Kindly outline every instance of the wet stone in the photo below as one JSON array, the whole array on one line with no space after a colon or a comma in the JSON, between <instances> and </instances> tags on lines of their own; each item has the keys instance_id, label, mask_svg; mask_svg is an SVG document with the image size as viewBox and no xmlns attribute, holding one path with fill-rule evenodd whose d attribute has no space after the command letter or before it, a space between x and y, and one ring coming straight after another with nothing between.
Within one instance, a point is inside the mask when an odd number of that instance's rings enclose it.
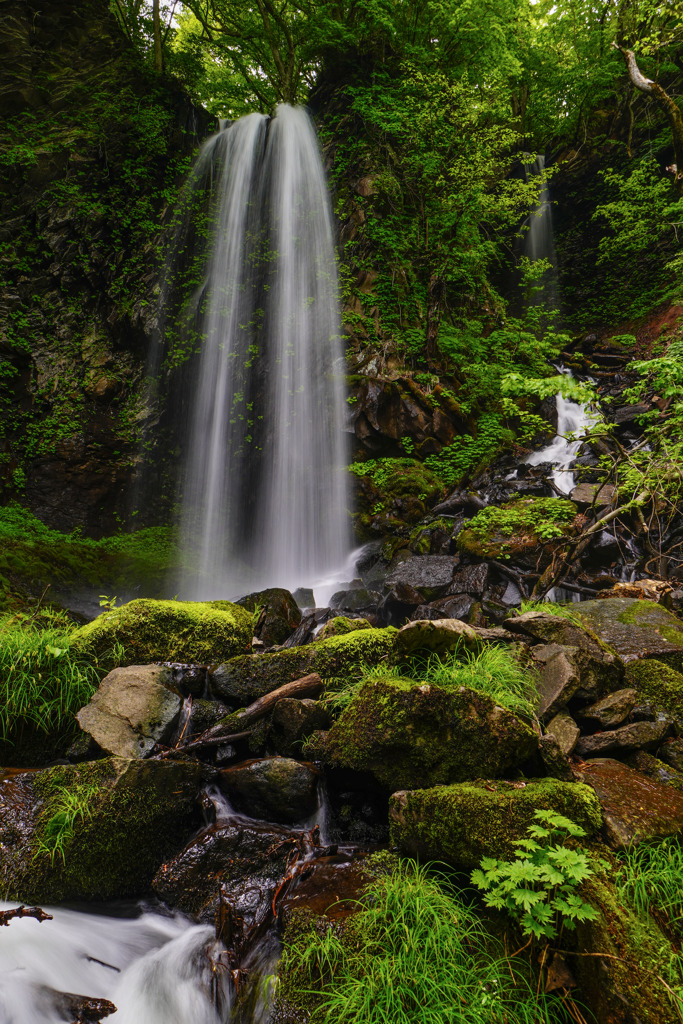
<instances>
[{"instance_id":1,"label":"wet stone","mask_svg":"<svg viewBox=\"0 0 683 1024\"><path fill-rule=\"evenodd\" d=\"M548 777L564 780L569 782L573 781L573 772L566 755L562 751L558 742L553 734L549 733L539 738L539 755L544 768L544 774Z\"/></svg>"},{"instance_id":2,"label":"wet stone","mask_svg":"<svg viewBox=\"0 0 683 1024\"><path fill-rule=\"evenodd\" d=\"M421 604L415 609L414 616L415 620L428 619L434 620L438 619L451 618L462 620L466 620L475 602L474 598L466 594L460 594L456 596L443 598L427 604Z\"/></svg>"},{"instance_id":3,"label":"wet stone","mask_svg":"<svg viewBox=\"0 0 683 1024\"><path fill-rule=\"evenodd\" d=\"M451 586L455 569L459 560L450 556L431 555L408 558L387 575L385 583L386 587L399 593L402 588L418 595L417 603L433 600L443 595Z\"/></svg>"},{"instance_id":4,"label":"wet stone","mask_svg":"<svg viewBox=\"0 0 683 1024\"><path fill-rule=\"evenodd\" d=\"M635 689L628 688L614 692L596 703L581 710L580 715L582 722L595 727L606 729L617 727L625 721L637 703L637 693Z\"/></svg>"},{"instance_id":5,"label":"wet stone","mask_svg":"<svg viewBox=\"0 0 683 1024\"><path fill-rule=\"evenodd\" d=\"M683 772L683 739L679 738L675 738L663 744L659 751L659 759L677 771Z\"/></svg>"},{"instance_id":6,"label":"wet stone","mask_svg":"<svg viewBox=\"0 0 683 1024\"><path fill-rule=\"evenodd\" d=\"M314 813L317 805L317 785L319 772L310 765L287 758L274 757L249 761L221 771L217 779L219 787L237 809L253 817L281 823L294 823L302 820Z\"/></svg>"},{"instance_id":7,"label":"wet stone","mask_svg":"<svg viewBox=\"0 0 683 1024\"><path fill-rule=\"evenodd\" d=\"M671 787L643 775L619 761L608 759L587 760L581 767L580 780L593 788L600 802L608 843L614 849L623 849L634 843L672 835L683 829L683 794Z\"/></svg>"},{"instance_id":8,"label":"wet stone","mask_svg":"<svg viewBox=\"0 0 683 1024\"><path fill-rule=\"evenodd\" d=\"M683 622L660 605L652 601L622 598L609 598L601 600L582 602L577 606L577 612L585 623L626 662L644 658L662 661L679 672L683 667Z\"/></svg>"},{"instance_id":9,"label":"wet stone","mask_svg":"<svg viewBox=\"0 0 683 1024\"><path fill-rule=\"evenodd\" d=\"M272 714L269 737L279 754L291 756L295 749L300 749L302 741L316 731L326 729L330 723L330 716L317 701L310 699L283 698L276 704Z\"/></svg>"},{"instance_id":10,"label":"wet stone","mask_svg":"<svg viewBox=\"0 0 683 1024\"><path fill-rule=\"evenodd\" d=\"M547 733L553 735L557 742L561 751L565 756L569 756L573 751L580 734L580 731L576 723L569 713L563 711L554 716L548 723L546 729Z\"/></svg>"},{"instance_id":11,"label":"wet stone","mask_svg":"<svg viewBox=\"0 0 683 1024\"><path fill-rule=\"evenodd\" d=\"M612 753L629 753L638 749L645 750L653 750L662 742L670 728L670 722L665 719L663 721L647 722L635 722L617 729L581 737L575 746L575 754L584 759L599 757Z\"/></svg>"},{"instance_id":12,"label":"wet stone","mask_svg":"<svg viewBox=\"0 0 683 1024\"><path fill-rule=\"evenodd\" d=\"M539 670L537 713L540 719L551 718L566 706L582 685L576 661L577 649L552 643L532 648L531 654Z\"/></svg>"}]
</instances>

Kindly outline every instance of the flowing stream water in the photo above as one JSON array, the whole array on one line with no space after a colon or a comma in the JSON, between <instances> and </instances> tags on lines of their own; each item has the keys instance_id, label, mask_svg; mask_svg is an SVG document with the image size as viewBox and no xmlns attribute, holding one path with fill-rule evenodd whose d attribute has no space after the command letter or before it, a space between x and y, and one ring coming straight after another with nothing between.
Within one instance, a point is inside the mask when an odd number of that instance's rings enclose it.
<instances>
[{"instance_id":1,"label":"flowing stream water","mask_svg":"<svg viewBox=\"0 0 683 1024\"><path fill-rule=\"evenodd\" d=\"M178 587L183 597L197 599L224 598L267 586L309 586L343 563L349 549L346 465L344 372L333 227L328 190L314 127L305 109L280 105L273 119L253 113L222 129L203 145L189 185L191 190L209 190L209 254L205 272L188 308L194 311L193 327L202 340L196 373L189 383L192 409L186 442L181 500L184 571Z\"/></svg>"}]
</instances>

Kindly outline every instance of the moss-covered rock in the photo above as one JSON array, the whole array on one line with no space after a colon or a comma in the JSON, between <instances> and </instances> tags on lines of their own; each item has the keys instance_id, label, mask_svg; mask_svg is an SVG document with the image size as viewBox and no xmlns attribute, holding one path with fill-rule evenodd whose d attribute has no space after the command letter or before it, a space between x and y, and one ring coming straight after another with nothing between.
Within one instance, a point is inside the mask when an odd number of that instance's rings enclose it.
<instances>
[{"instance_id":1,"label":"moss-covered rock","mask_svg":"<svg viewBox=\"0 0 683 1024\"><path fill-rule=\"evenodd\" d=\"M325 747L325 759L332 765L372 773L379 783L389 789L411 788L463 781L484 775L495 777L519 767L537 748L538 738L532 729L509 711L497 705L492 698L465 687L452 690L407 679L386 678L367 680L330 730Z\"/></svg>"},{"instance_id":2,"label":"moss-covered rock","mask_svg":"<svg viewBox=\"0 0 683 1024\"><path fill-rule=\"evenodd\" d=\"M683 720L683 675L660 660L647 658L629 663L626 667L626 679L629 685L636 690L640 698L648 701Z\"/></svg>"},{"instance_id":3,"label":"moss-covered rock","mask_svg":"<svg viewBox=\"0 0 683 1024\"><path fill-rule=\"evenodd\" d=\"M525 784L497 781L481 781L413 791L395 792L390 801L390 823L392 840L402 851L413 855L446 862L462 870L470 870L478 866L484 856L507 859L517 856L513 841L523 839L537 809L552 810L562 814L583 827L590 836L600 828L601 818L599 803L594 793L588 786L550 778Z\"/></svg>"},{"instance_id":4,"label":"moss-covered rock","mask_svg":"<svg viewBox=\"0 0 683 1024\"><path fill-rule=\"evenodd\" d=\"M576 504L565 499L523 497L498 506L490 506L478 512L458 535L457 546L459 551L481 559L517 557L531 551L537 558L539 546L561 540L570 534L577 511Z\"/></svg>"},{"instance_id":5,"label":"moss-covered rock","mask_svg":"<svg viewBox=\"0 0 683 1024\"><path fill-rule=\"evenodd\" d=\"M205 769L196 762L140 761L114 757L94 762L0 777L0 888L6 899L49 903L66 900L101 900L144 895L158 866L185 842L200 822L197 796Z\"/></svg>"},{"instance_id":6,"label":"moss-covered rock","mask_svg":"<svg viewBox=\"0 0 683 1024\"><path fill-rule=\"evenodd\" d=\"M610 598L579 603L576 613L583 622L614 650L627 663L640 659L655 659L663 662L677 671L683 671L683 622L672 613L653 601L621 598Z\"/></svg>"},{"instance_id":7,"label":"moss-covered rock","mask_svg":"<svg viewBox=\"0 0 683 1024\"><path fill-rule=\"evenodd\" d=\"M391 656L397 631L393 626L383 629L364 629L314 642L307 645L274 652L234 658L218 667L212 676L211 687L216 695L239 706L245 705L286 683L316 671L322 678L343 677L349 678L361 674L365 666L380 664Z\"/></svg>"},{"instance_id":8,"label":"moss-covered rock","mask_svg":"<svg viewBox=\"0 0 683 1024\"><path fill-rule=\"evenodd\" d=\"M301 612L292 594L284 588L271 588L259 592L253 593L238 600L237 604L253 613L258 612L254 633L267 647L283 643L297 628L301 622Z\"/></svg>"},{"instance_id":9,"label":"moss-covered rock","mask_svg":"<svg viewBox=\"0 0 683 1024\"><path fill-rule=\"evenodd\" d=\"M321 640L336 636L342 636L354 631L373 628L366 618L353 619L343 616L338 616L325 623L318 637Z\"/></svg>"},{"instance_id":10,"label":"moss-covered rock","mask_svg":"<svg viewBox=\"0 0 683 1024\"><path fill-rule=\"evenodd\" d=\"M253 620L250 611L228 602L186 602L139 599L108 611L74 632L72 639L72 650L95 660L125 665L170 661L179 662L216 663L239 654L248 648L253 635Z\"/></svg>"}]
</instances>

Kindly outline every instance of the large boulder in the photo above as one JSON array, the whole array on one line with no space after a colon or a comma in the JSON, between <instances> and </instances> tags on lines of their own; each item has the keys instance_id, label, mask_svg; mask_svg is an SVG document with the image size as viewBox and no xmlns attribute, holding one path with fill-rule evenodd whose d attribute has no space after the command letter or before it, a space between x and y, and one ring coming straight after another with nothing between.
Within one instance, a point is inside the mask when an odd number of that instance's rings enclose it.
<instances>
[{"instance_id":1,"label":"large boulder","mask_svg":"<svg viewBox=\"0 0 683 1024\"><path fill-rule=\"evenodd\" d=\"M183 702L182 697L169 686L173 674L164 665L126 666L115 669L105 677L89 703L79 711L76 717L82 729L107 753L128 758L146 757L157 743L168 739L179 717Z\"/></svg>"},{"instance_id":2,"label":"large boulder","mask_svg":"<svg viewBox=\"0 0 683 1024\"><path fill-rule=\"evenodd\" d=\"M221 771L217 779L218 785L236 809L252 817L285 824L294 824L312 815L317 805L317 787L319 772L312 766L286 757L272 757L248 761Z\"/></svg>"},{"instance_id":3,"label":"large boulder","mask_svg":"<svg viewBox=\"0 0 683 1024\"><path fill-rule=\"evenodd\" d=\"M576 744L575 753L582 759L601 757L611 753L623 755L639 750L655 750L668 735L671 725L670 720L663 716L652 721L638 721L630 723L619 728L581 737Z\"/></svg>"},{"instance_id":4,"label":"large boulder","mask_svg":"<svg viewBox=\"0 0 683 1024\"><path fill-rule=\"evenodd\" d=\"M271 717L268 737L270 745L280 754L288 757L300 752L303 741L315 731L326 729L330 723L330 715L320 703L312 699L283 698L276 703Z\"/></svg>"},{"instance_id":5,"label":"large boulder","mask_svg":"<svg viewBox=\"0 0 683 1024\"><path fill-rule=\"evenodd\" d=\"M184 843L200 822L197 796L206 770L196 762L132 760L114 757L89 763L0 776L0 889L7 900L54 903L62 901L102 900L141 896L145 893L158 866Z\"/></svg>"},{"instance_id":6,"label":"large boulder","mask_svg":"<svg viewBox=\"0 0 683 1024\"><path fill-rule=\"evenodd\" d=\"M235 602L252 613L259 612L253 634L268 647L281 644L297 629L301 622L302 615L294 597L288 590L281 588L272 588L250 594Z\"/></svg>"},{"instance_id":7,"label":"large boulder","mask_svg":"<svg viewBox=\"0 0 683 1024\"><path fill-rule=\"evenodd\" d=\"M389 815L392 841L407 854L446 862L463 871L477 867L485 856L501 859L514 858L517 852L513 842L523 839L537 809L552 810L562 814L583 827L589 835L596 833L601 823L600 806L594 794L588 786L552 778L529 782L480 781L420 790L395 792L391 798Z\"/></svg>"},{"instance_id":8,"label":"large boulder","mask_svg":"<svg viewBox=\"0 0 683 1024\"><path fill-rule=\"evenodd\" d=\"M579 684L572 695L584 700L595 701L621 687L624 671L622 662L609 647L587 628L583 628L573 619L558 615L533 611L505 620L505 628L529 641L535 639L541 650L536 654L541 654L544 649L555 645L573 650L564 652L570 661L574 663L579 679Z\"/></svg>"},{"instance_id":9,"label":"large boulder","mask_svg":"<svg viewBox=\"0 0 683 1024\"><path fill-rule=\"evenodd\" d=\"M178 662L217 663L248 650L253 636L253 622L251 612L228 602L186 602L139 599L106 612L72 633L71 650L96 660L122 665L142 664L153 662Z\"/></svg>"},{"instance_id":10,"label":"large boulder","mask_svg":"<svg viewBox=\"0 0 683 1024\"><path fill-rule=\"evenodd\" d=\"M468 780L486 775L494 778L519 768L537 749L538 737L532 728L488 696L466 687L451 689L406 679L380 678L366 681L329 732L323 755L331 765L369 772L387 789L415 788Z\"/></svg>"},{"instance_id":11,"label":"large boulder","mask_svg":"<svg viewBox=\"0 0 683 1024\"><path fill-rule=\"evenodd\" d=\"M458 534L457 543L458 550L477 559L489 559L512 558L523 564L547 564L558 542L571 534L574 520L578 510L574 503L565 499L551 498L517 497L510 501L496 506L490 505L477 513ZM553 531L551 540L542 539L548 535L550 525Z\"/></svg>"},{"instance_id":12,"label":"large boulder","mask_svg":"<svg viewBox=\"0 0 683 1024\"><path fill-rule=\"evenodd\" d=\"M578 603L576 612L585 624L617 653L625 663L644 658L653 658L663 662L678 671L683 670L683 622L660 604L646 600L619 598L611 598Z\"/></svg>"},{"instance_id":13,"label":"large boulder","mask_svg":"<svg viewBox=\"0 0 683 1024\"><path fill-rule=\"evenodd\" d=\"M482 645L476 632L472 627L458 619L442 618L410 621L401 628L396 639L396 651L401 655L409 655L419 650L432 653L445 654L459 649L477 652L481 650Z\"/></svg>"},{"instance_id":14,"label":"large boulder","mask_svg":"<svg viewBox=\"0 0 683 1024\"><path fill-rule=\"evenodd\" d=\"M454 574L459 562L458 558L448 555L428 555L409 558L399 563L385 578L385 587L391 592L395 599L409 605L416 605L433 600L449 592L453 583Z\"/></svg>"},{"instance_id":15,"label":"large boulder","mask_svg":"<svg viewBox=\"0 0 683 1024\"><path fill-rule=\"evenodd\" d=\"M632 768L618 761L606 758L597 758L580 764L580 776L582 781L594 789L601 806L608 843L615 849L624 849L635 843L676 834L683 830L683 794L673 787L641 774Z\"/></svg>"},{"instance_id":16,"label":"large boulder","mask_svg":"<svg viewBox=\"0 0 683 1024\"><path fill-rule=\"evenodd\" d=\"M376 665L387 659L392 653L397 632L392 626L384 629L364 629L314 642L310 644L274 652L237 657L219 666L212 674L211 687L214 694L238 707L246 705L285 684L314 672L325 678L351 675L362 672L364 665Z\"/></svg>"}]
</instances>

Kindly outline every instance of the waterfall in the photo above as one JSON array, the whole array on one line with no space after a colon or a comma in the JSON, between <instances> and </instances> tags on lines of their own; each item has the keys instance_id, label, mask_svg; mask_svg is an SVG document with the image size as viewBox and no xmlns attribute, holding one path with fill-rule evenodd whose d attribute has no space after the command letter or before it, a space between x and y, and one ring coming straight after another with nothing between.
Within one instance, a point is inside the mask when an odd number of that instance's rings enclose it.
<instances>
[{"instance_id":1,"label":"waterfall","mask_svg":"<svg viewBox=\"0 0 683 1024\"><path fill-rule=\"evenodd\" d=\"M542 463L550 463L554 466L552 479L558 489L565 494L570 494L575 485L574 474L569 471L569 467L576 458L587 430L595 422L596 416L585 406L564 397L559 392L555 399L558 417L557 434L551 442L542 449L534 453L525 460L528 465L538 465ZM560 366L561 373L569 376L569 371ZM575 440L569 440L567 435L572 435Z\"/></svg>"},{"instance_id":2,"label":"waterfall","mask_svg":"<svg viewBox=\"0 0 683 1024\"><path fill-rule=\"evenodd\" d=\"M551 268L537 284L537 289L527 296L527 305L545 305L547 309L553 311L559 309L559 296L557 286L557 261L554 240L552 209L548 184L545 174L545 155L538 155L533 162L524 165L524 170L527 180L538 178L538 202L527 218L524 225L525 229L522 246L522 254L532 262L543 259L548 261Z\"/></svg>"},{"instance_id":3,"label":"waterfall","mask_svg":"<svg viewBox=\"0 0 683 1024\"><path fill-rule=\"evenodd\" d=\"M344 371L332 218L326 181L314 128L305 109L280 105L273 119L253 113L222 129L204 144L190 180L190 191L209 195L209 237L205 270L186 310L190 329L201 342L195 365L188 375L190 412L183 454L181 537L184 569L177 589L185 599L224 598L267 586L311 585L342 563L348 551Z\"/></svg>"}]
</instances>

